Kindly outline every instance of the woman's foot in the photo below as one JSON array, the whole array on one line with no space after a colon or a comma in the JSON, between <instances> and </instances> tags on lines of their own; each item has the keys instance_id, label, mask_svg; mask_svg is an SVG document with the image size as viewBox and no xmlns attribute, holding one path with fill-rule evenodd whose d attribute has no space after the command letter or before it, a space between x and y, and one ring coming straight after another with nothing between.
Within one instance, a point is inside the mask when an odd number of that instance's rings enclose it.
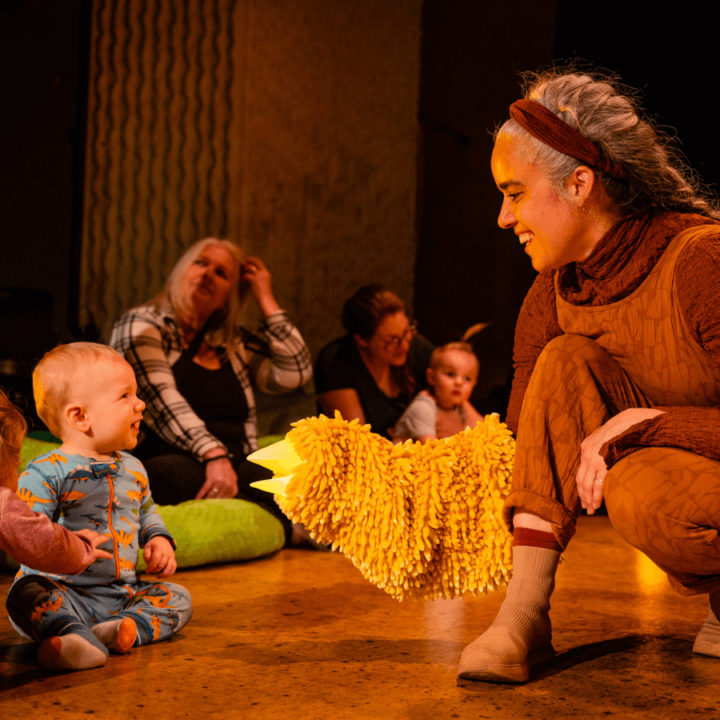
<instances>
[{"instance_id":1,"label":"woman's foot","mask_svg":"<svg viewBox=\"0 0 720 720\"><path fill-rule=\"evenodd\" d=\"M529 680L531 666L553 659L555 653L551 643L552 630L549 616L550 604L549 600L554 588L554 578L561 552L530 546L514 546L513 551L513 575L508 586L507 595L496 618L489 629L463 650L457 673L457 684L462 685L475 681L520 683Z\"/></svg>"},{"instance_id":2,"label":"woman's foot","mask_svg":"<svg viewBox=\"0 0 720 720\"><path fill-rule=\"evenodd\" d=\"M42 642L38 651L38 661L41 668L46 671L55 672L74 670L80 670L103 666L108 658L107 650L96 645L80 635L76 634L67 634L49 638Z\"/></svg>"},{"instance_id":3,"label":"woman's foot","mask_svg":"<svg viewBox=\"0 0 720 720\"><path fill-rule=\"evenodd\" d=\"M710 612L694 642L693 649L694 653L715 657L720 657L720 620L717 619L720 614L720 591L714 591L709 595L710 605Z\"/></svg>"}]
</instances>

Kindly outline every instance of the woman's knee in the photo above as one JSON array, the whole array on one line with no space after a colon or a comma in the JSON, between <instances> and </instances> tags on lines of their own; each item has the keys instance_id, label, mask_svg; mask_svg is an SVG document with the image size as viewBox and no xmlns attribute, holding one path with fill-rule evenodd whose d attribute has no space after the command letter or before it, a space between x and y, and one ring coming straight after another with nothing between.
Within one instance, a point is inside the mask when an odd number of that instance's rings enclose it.
<instances>
[{"instance_id":1,"label":"woman's knee","mask_svg":"<svg viewBox=\"0 0 720 720\"><path fill-rule=\"evenodd\" d=\"M574 374L578 366L586 366L599 363L617 366L616 360L594 340L580 335L565 334L557 337L552 340L544 347L537 361L536 369L542 365L547 365L554 374Z\"/></svg>"},{"instance_id":2,"label":"woman's knee","mask_svg":"<svg viewBox=\"0 0 720 720\"><path fill-rule=\"evenodd\" d=\"M532 389L540 398L545 397L565 411L573 412L581 402L585 409L599 415L599 420L604 423L603 414L612 415L628 407L651 407L650 401L614 357L593 340L579 335L563 335L552 340L540 354L531 379ZM606 414L600 409L605 407Z\"/></svg>"}]
</instances>

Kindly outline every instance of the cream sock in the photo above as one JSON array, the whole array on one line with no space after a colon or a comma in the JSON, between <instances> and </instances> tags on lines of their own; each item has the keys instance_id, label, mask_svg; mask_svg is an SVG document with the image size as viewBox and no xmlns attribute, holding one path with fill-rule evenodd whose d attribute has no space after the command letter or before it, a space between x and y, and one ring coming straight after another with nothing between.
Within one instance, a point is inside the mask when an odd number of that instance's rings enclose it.
<instances>
[{"instance_id":1,"label":"cream sock","mask_svg":"<svg viewBox=\"0 0 720 720\"><path fill-rule=\"evenodd\" d=\"M92 631L97 639L109 650L115 653L122 654L129 652L135 641L137 636L137 629L134 621L130 618L107 621L93 626Z\"/></svg>"},{"instance_id":2,"label":"cream sock","mask_svg":"<svg viewBox=\"0 0 720 720\"><path fill-rule=\"evenodd\" d=\"M720 657L720 613L720 589L709 594L710 611L702 627L695 640L693 647L693 652L700 654L716 657Z\"/></svg>"},{"instance_id":3,"label":"cream sock","mask_svg":"<svg viewBox=\"0 0 720 720\"><path fill-rule=\"evenodd\" d=\"M555 583L555 574L561 553L554 550L530 546L514 546L513 551L513 575L507 589L507 595L495 620L485 633L464 649L458 670L458 677L495 681L522 682L529 678L528 655L539 650L537 661L552 657L554 653L551 644L550 599Z\"/></svg>"},{"instance_id":4,"label":"cream sock","mask_svg":"<svg viewBox=\"0 0 720 720\"><path fill-rule=\"evenodd\" d=\"M42 642L38 651L38 661L42 669L48 671L79 670L103 666L108 658L107 652L103 651L81 636L76 634L67 634L49 638Z\"/></svg>"}]
</instances>

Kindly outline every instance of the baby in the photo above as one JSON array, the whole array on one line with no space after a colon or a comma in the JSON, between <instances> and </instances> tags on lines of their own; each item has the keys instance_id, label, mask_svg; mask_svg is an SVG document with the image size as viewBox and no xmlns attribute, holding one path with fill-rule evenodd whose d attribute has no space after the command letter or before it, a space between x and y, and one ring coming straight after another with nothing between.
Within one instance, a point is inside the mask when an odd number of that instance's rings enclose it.
<instances>
[{"instance_id":1,"label":"baby","mask_svg":"<svg viewBox=\"0 0 720 720\"><path fill-rule=\"evenodd\" d=\"M191 595L181 586L165 582L140 583L135 570L139 548L143 545L147 571L163 581L175 572L174 543L153 504L144 468L140 462L121 450L135 448L144 404L136 395L137 386L132 368L117 352L108 347L91 343L75 343L55 348L44 356L32 375L37 412L52 432L64 441L60 448L33 460L20 478L18 495L30 506L71 530L93 529L109 538L110 557L97 560L81 575L47 574L24 563L8 595L7 605L11 621L20 633L40 643L37 660L43 669L52 671L84 669L104 665L110 652L125 653L133 646L169 638L188 622L192 613Z\"/></svg>"},{"instance_id":2,"label":"baby","mask_svg":"<svg viewBox=\"0 0 720 720\"><path fill-rule=\"evenodd\" d=\"M476 411L468 400L477 381L479 363L470 345L463 342L456 342L437 347L432 354L427 374L430 391L422 390L410 404L395 426L393 434L396 443L411 438L423 442L440 437L447 437L461 431L467 427L474 427L478 421L483 421L483 417Z\"/></svg>"},{"instance_id":3,"label":"baby","mask_svg":"<svg viewBox=\"0 0 720 720\"><path fill-rule=\"evenodd\" d=\"M21 413L9 400L4 392L0 389L0 548L20 562L43 571L70 574L82 572L97 558L111 558L108 552L98 549L98 545L110 542L107 537L86 529L74 533L51 521L47 516L31 511L26 504L16 496L17 484L17 468L22 444L26 429L26 423Z\"/></svg>"}]
</instances>

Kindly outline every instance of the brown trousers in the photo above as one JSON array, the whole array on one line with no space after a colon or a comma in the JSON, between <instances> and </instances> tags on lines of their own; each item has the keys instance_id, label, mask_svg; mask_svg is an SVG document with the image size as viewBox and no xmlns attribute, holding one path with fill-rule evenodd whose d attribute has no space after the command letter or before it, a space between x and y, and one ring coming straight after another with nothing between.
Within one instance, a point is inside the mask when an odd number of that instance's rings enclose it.
<instances>
[{"instance_id":1,"label":"brown trousers","mask_svg":"<svg viewBox=\"0 0 720 720\"><path fill-rule=\"evenodd\" d=\"M504 517L511 527L514 508L533 513L550 522L560 545L565 548L575 531L576 520L581 510L575 479L579 463L581 441L614 415L627 408L652 406L651 402L611 355L590 339L577 335L563 335L550 342L540 355L524 398L519 425L512 488L505 504ZM675 448L646 448L620 460L607 474L604 485L605 502L613 526L625 540L643 552L667 573L673 588L686 595L708 592L720 587L720 463Z\"/></svg>"}]
</instances>

